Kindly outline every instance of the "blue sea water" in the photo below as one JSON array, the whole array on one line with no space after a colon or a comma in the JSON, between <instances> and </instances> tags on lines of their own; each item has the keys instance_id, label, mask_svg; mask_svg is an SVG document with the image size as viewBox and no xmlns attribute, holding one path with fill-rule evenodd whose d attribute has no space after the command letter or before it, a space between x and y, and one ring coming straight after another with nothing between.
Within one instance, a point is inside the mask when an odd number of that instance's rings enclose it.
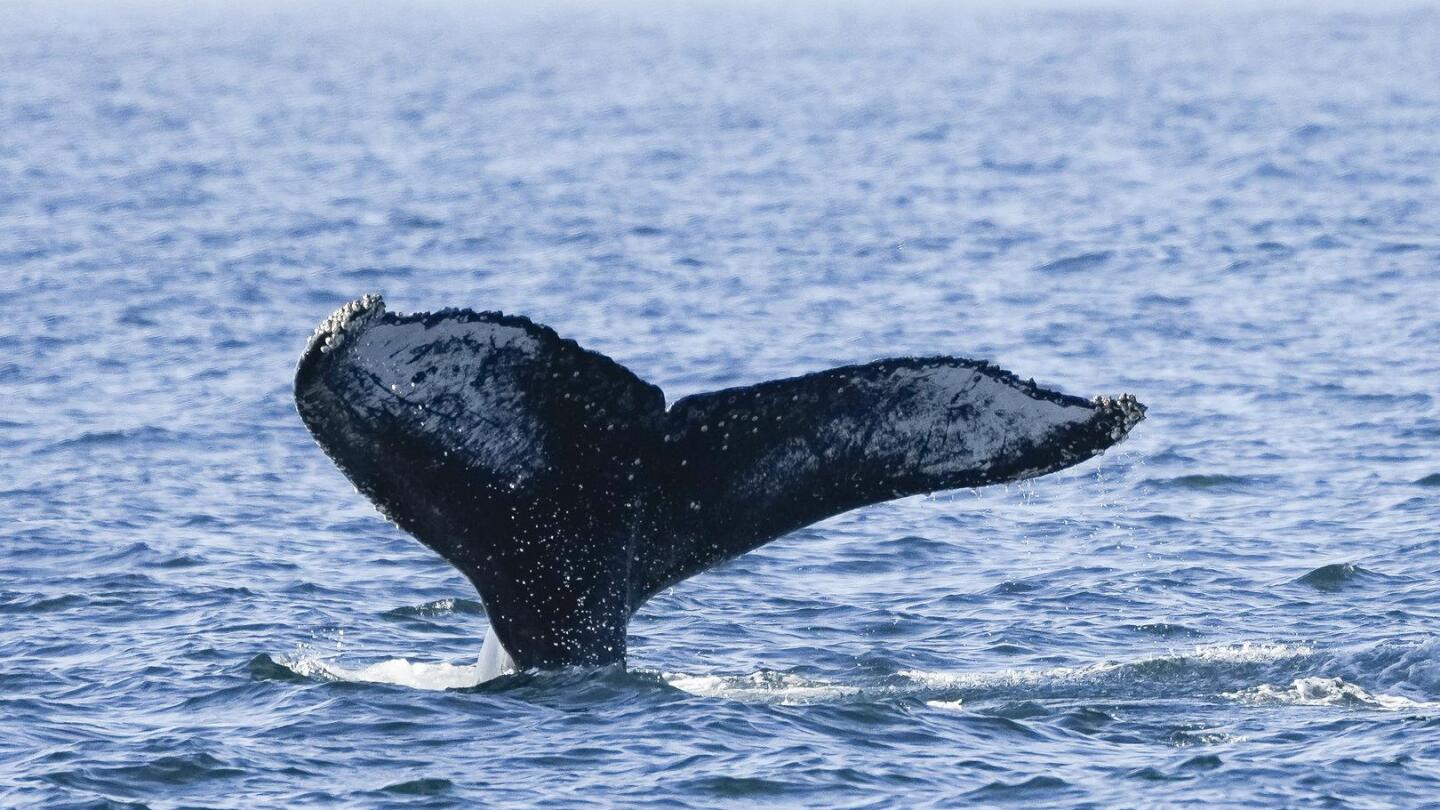
<instances>
[{"instance_id":1,"label":"blue sea water","mask_svg":"<svg viewBox=\"0 0 1440 810\"><path fill-rule=\"evenodd\" d=\"M0 5L0 805L32 807L474 806L845 807L1435 806L1440 799L1440 204L1440 12L1374 4L1343 8L990 6L894 4L523 6L312 2L296 5ZM1151 411L1127 442L1096 462L1022 485L911 498L832 518L671 589L635 616L628 673L520 674L472 686L486 616L467 581L379 516L312 443L291 406L292 367L312 327L348 298L381 291L395 312L464 306L529 314L679 396L891 355L947 353L984 358L1073 394L1135 392Z\"/></svg>"}]
</instances>

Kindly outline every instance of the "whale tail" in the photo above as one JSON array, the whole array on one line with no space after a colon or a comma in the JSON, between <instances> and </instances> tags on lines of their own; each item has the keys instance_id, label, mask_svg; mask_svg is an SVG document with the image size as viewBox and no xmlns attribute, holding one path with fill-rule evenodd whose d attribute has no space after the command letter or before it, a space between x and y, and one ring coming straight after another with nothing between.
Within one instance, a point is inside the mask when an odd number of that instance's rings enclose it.
<instances>
[{"instance_id":1,"label":"whale tail","mask_svg":"<svg viewBox=\"0 0 1440 810\"><path fill-rule=\"evenodd\" d=\"M379 296L366 296L343 307L316 329L296 369L296 408L321 447L385 516L463 571L479 591L496 637L519 669L622 662L629 615L657 591L805 525L857 507L907 495L1023 479L1077 464L1120 441L1145 413L1133 396L1088 401L1043 389L986 363L949 357L893 359L687 397L667 408L662 392L613 361L522 317L464 310L408 315L388 314Z\"/></svg>"}]
</instances>

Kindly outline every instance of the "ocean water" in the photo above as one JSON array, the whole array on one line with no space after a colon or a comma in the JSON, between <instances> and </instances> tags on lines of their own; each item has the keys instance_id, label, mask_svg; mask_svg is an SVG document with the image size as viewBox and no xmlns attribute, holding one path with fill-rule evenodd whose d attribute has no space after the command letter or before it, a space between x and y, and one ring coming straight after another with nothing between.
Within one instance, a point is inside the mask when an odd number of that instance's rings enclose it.
<instances>
[{"instance_id":1,"label":"ocean water","mask_svg":"<svg viewBox=\"0 0 1440 810\"><path fill-rule=\"evenodd\" d=\"M0 772L0 805L23 807L473 807L1425 806L1440 796L1440 533L1440 12L1370 4L1322 9L841 4L471 8L461 4L34 5L0 5ZM894 355L946 353L983 358L1072 394L1135 392L1151 411L1127 442L1097 461L1027 484L904 499L833 518L672 588L634 618L628 672L519 674L477 684L484 609L462 576L376 515L311 441L291 406L292 367L314 325L345 301L371 290L398 312L460 306L524 313L627 365L670 397Z\"/></svg>"}]
</instances>

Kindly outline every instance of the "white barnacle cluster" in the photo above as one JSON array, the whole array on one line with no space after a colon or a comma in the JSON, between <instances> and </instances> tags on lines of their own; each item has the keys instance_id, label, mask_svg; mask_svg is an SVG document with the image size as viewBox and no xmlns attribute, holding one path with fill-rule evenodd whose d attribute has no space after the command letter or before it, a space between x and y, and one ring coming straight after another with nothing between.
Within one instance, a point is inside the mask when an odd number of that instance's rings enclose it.
<instances>
[{"instance_id":1,"label":"white barnacle cluster","mask_svg":"<svg viewBox=\"0 0 1440 810\"><path fill-rule=\"evenodd\" d=\"M336 349L343 343L346 332L356 331L371 320L384 314L385 309L383 298L377 294L366 294L360 298L350 302L338 309L316 328L309 342L307 351L318 343L321 353L328 353Z\"/></svg>"},{"instance_id":2,"label":"white barnacle cluster","mask_svg":"<svg viewBox=\"0 0 1440 810\"><path fill-rule=\"evenodd\" d=\"M1113 398L1102 395L1096 397L1091 401L1103 411L1118 416L1119 420L1111 431L1111 438L1117 441L1124 438L1133 427L1144 419L1146 408L1132 394L1124 393Z\"/></svg>"}]
</instances>

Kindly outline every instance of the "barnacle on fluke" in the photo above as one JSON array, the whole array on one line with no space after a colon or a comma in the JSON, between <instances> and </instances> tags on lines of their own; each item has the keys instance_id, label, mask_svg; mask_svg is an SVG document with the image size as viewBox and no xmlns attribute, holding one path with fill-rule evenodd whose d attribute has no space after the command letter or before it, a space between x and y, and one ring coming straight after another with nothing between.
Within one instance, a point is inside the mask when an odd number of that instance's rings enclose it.
<instances>
[{"instance_id":1,"label":"barnacle on fluke","mask_svg":"<svg viewBox=\"0 0 1440 810\"><path fill-rule=\"evenodd\" d=\"M388 313L379 295L367 295L339 309L316 329L296 369L298 411L322 448L387 517L447 559L471 579L484 602L495 639L488 652L504 649L522 669L623 662L630 614L661 589L811 523L853 508L906 495L1017 480L1051 472L1091 458L1122 439L1144 417L1145 408L1130 395L1088 401L1042 388L988 363L952 357L901 357L683 398L667 408L663 393L615 362L520 316L462 310L406 315Z\"/></svg>"},{"instance_id":2,"label":"barnacle on fluke","mask_svg":"<svg viewBox=\"0 0 1440 810\"><path fill-rule=\"evenodd\" d=\"M1126 393L1113 398L1102 395L1097 396L1092 400L1099 408L1118 415L1118 421L1113 429L1113 435L1116 441L1123 439L1130 429L1144 419L1146 407L1137 400L1133 395Z\"/></svg>"}]
</instances>

